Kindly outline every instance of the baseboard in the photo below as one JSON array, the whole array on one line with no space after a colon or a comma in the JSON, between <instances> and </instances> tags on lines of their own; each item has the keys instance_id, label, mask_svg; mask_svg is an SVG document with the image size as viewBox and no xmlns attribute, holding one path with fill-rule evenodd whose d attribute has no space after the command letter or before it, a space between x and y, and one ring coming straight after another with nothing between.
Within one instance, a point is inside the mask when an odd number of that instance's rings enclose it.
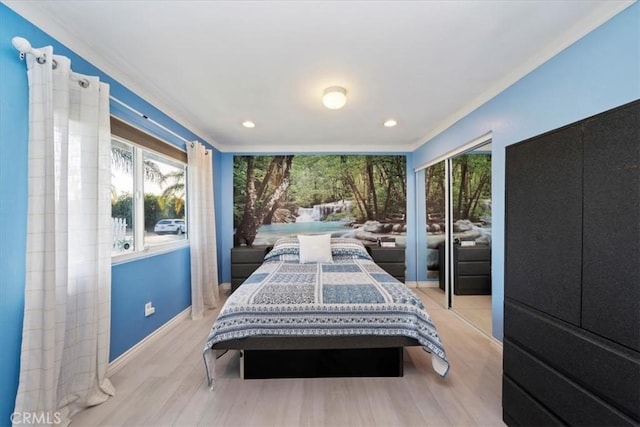
<instances>
[{"instance_id":1,"label":"baseboard","mask_svg":"<svg viewBox=\"0 0 640 427\"><path fill-rule=\"evenodd\" d=\"M224 290L231 290L231 283L223 283L219 284L219 289Z\"/></svg>"},{"instance_id":2,"label":"baseboard","mask_svg":"<svg viewBox=\"0 0 640 427\"><path fill-rule=\"evenodd\" d=\"M417 287L420 288L435 288L439 287L439 282L434 280L429 280L427 281L418 281L417 283Z\"/></svg>"},{"instance_id":3,"label":"baseboard","mask_svg":"<svg viewBox=\"0 0 640 427\"><path fill-rule=\"evenodd\" d=\"M492 344L496 346L502 351L503 349L503 342L498 339L494 336L490 336Z\"/></svg>"},{"instance_id":4,"label":"baseboard","mask_svg":"<svg viewBox=\"0 0 640 427\"><path fill-rule=\"evenodd\" d=\"M106 376L110 377L116 373L121 369L132 359L144 350L148 346L156 341L169 331L180 322L188 318L191 312L191 306L189 306L153 332L128 350L109 363L107 370Z\"/></svg>"},{"instance_id":5,"label":"baseboard","mask_svg":"<svg viewBox=\"0 0 640 427\"><path fill-rule=\"evenodd\" d=\"M405 281L405 285L409 288L435 288L439 287L439 282L435 281Z\"/></svg>"}]
</instances>

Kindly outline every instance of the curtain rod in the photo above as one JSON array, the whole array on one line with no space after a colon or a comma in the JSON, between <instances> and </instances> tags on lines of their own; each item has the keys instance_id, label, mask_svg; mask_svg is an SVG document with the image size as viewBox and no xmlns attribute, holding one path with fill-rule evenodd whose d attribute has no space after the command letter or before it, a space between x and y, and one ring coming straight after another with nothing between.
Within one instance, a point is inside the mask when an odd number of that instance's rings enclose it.
<instances>
[{"instance_id":1,"label":"curtain rod","mask_svg":"<svg viewBox=\"0 0 640 427\"><path fill-rule=\"evenodd\" d=\"M46 60L46 54L41 50L33 48L28 40L18 36L12 38L12 43L15 49L20 52L20 59L24 59L25 54L30 54L34 55L38 63L43 64ZM168 128L154 120L120 100L110 95L110 99L143 118L152 123L156 126L174 136L187 144L192 143L192 141L190 141Z\"/></svg>"},{"instance_id":2,"label":"curtain rod","mask_svg":"<svg viewBox=\"0 0 640 427\"><path fill-rule=\"evenodd\" d=\"M158 127L171 134L182 141L186 144L192 143L193 141L188 140L175 132L154 120L120 100L110 95L110 99L120 105L133 112Z\"/></svg>"}]
</instances>

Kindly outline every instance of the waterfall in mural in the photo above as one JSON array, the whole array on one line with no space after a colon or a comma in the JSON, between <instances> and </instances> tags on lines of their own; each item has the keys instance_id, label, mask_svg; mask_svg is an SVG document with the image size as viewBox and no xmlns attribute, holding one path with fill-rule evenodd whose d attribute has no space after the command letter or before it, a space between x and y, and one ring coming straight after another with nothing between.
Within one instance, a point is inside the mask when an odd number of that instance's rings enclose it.
<instances>
[{"instance_id":1,"label":"waterfall in mural","mask_svg":"<svg viewBox=\"0 0 640 427\"><path fill-rule=\"evenodd\" d=\"M298 208L298 215L295 222L298 223L311 222L316 221L313 216L314 212L314 208Z\"/></svg>"}]
</instances>

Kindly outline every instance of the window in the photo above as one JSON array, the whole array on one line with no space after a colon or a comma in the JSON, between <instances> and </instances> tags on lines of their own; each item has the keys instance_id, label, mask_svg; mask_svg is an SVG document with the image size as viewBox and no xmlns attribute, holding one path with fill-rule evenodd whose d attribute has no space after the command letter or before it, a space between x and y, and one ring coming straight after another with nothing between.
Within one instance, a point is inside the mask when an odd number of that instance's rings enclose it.
<instances>
[{"instance_id":1,"label":"window","mask_svg":"<svg viewBox=\"0 0 640 427\"><path fill-rule=\"evenodd\" d=\"M124 142L116 140L112 140L111 150L112 166L111 188L112 224L112 255L134 251L133 219L134 205L133 201L134 187L134 176L133 172L134 166L134 151L133 146Z\"/></svg>"},{"instance_id":2,"label":"window","mask_svg":"<svg viewBox=\"0 0 640 427\"><path fill-rule=\"evenodd\" d=\"M111 181L112 219L112 256L141 253L183 245L188 235L188 227L186 219L186 154L140 131L112 118L112 177Z\"/></svg>"}]
</instances>

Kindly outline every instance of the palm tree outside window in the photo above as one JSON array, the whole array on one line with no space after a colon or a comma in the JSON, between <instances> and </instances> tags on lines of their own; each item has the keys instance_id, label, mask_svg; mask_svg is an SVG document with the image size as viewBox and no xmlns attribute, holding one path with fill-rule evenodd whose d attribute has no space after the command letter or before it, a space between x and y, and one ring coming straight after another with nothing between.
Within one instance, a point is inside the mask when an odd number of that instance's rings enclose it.
<instances>
[{"instance_id":1,"label":"palm tree outside window","mask_svg":"<svg viewBox=\"0 0 640 427\"><path fill-rule=\"evenodd\" d=\"M186 167L184 163L147 149L115 136L112 140L112 183L111 187L113 240L112 256L146 251L153 248L170 245L187 239L188 231L186 216L186 193L185 189Z\"/></svg>"}]
</instances>

